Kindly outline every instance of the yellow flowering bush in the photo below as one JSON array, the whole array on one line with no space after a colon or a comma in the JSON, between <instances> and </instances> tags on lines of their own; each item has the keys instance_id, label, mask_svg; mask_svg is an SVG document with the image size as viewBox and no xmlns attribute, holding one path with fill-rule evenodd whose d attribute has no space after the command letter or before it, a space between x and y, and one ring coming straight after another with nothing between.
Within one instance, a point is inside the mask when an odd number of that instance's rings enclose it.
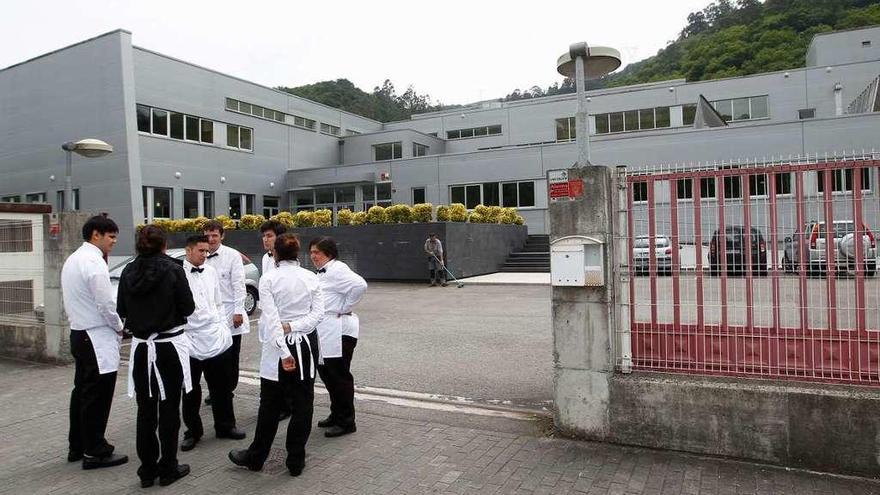
<instances>
[{"instance_id":1,"label":"yellow flowering bush","mask_svg":"<svg viewBox=\"0 0 880 495\"><path fill-rule=\"evenodd\" d=\"M413 221L418 222L430 222L432 219L432 215L433 205L430 203L419 203L412 206L413 217Z\"/></svg>"},{"instance_id":2,"label":"yellow flowering bush","mask_svg":"<svg viewBox=\"0 0 880 495\"><path fill-rule=\"evenodd\" d=\"M386 219L386 223L412 223L413 219L413 208L404 204L396 204L385 209Z\"/></svg>"},{"instance_id":3,"label":"yellow flowering bush","mask_svg":"<svg viewBox=\"0 0 880 495\"><path fill-rule=\"evenodd\" d=\"M287 211L282 211L275 215L273 215L270 219L278 222L284 225L289 228L294 226L295 220L293 214Z\"/></svg>"},{"instance_id":4,"label":"yellow flowering bush","mask_svg":"<svg viewBox=\"0 0 880 495\"><path fill-rule=\"evenodd\" d=\"M294 216L294 227L312 227L314 224L314 212L308 211L298 211Z\"/></svg>"},{"instance_id":5,"label":"yellow flowering bush","mask_svg":"<svg viewBox=\"0 0 880 495\"><path fill-rule=\"evenodd\" d=\"M351 225L363 225L368 222L366 222L367 212L360 211L362 212L357 212L352 215Z\"/></svg>"},{"instance_id":6,"label":"yellow flowering bush","mask_svg":"<svg viewBox=\"0 0 880 495\"><path fill-rule=\"evenodd\" d=\"M224 230L236 230L236 223L233 219L226 215L220 215L214 218L214 219L220 222L223 226Z\"/></svg>"},{"instance_id":7,"label":"yellow flowering bush","mask_svg":"<svg viewBox=\"0 0 880 495\"><path fill-rule=\"evenodd\" d=\"M490 223L495 224L501 222L501 218L504 211L500 206L485 206L481 204L476 206L474 210L468 217L468 221L472 223Z\"/></svg>"},{"instance_id":8,"label":"yellow flowering bush","mask_svg":"<svg viewBox=\"0 0 880 495\"><path fill-rule=\"evenodd\" d=\"M448 221L455 222L466 222L468 218L468 212L464 204L458 203L452 203L449 207L449 216Z\"/></svg>"},{"instance_id":9,"label":"yellow flowering bush","mask_svg":"<svg viewBox=\"0 0 880 495\"><path fill-rule=\"evenodd\" d=\"M337 225L351 225L353 218L355 214L349 209L342 209L337 212Z\"/></svg>"},{"instance_id":10,"label":"yellow flowering bush","mask_svg":"<svg viewBox=\"0 0 880 495\"><path fill-rule=\"evenodd\" d=\"M265 223L265 218L261 215L253 215L247 214L242 216L240 220L238 225L241 230L258 230L264 221Z\"/></svg>"},{"instance_id":11,"label":"yellow flowering bush","mask_svg":"<svg viewBox=\"0 0 880 495\"><path fill-rule=\"evenodd\" d=\"M370 207L366 213L366 223L373 224L382 224L387 222L386 211L385 207L377 206Z\"/></svg>"},{"instance_id":12,"label":"yellow flowering bush","mask_svg":"<svg viewBox=\"0 0 880 495\"><path fill-rule=\"evenodd\" d=\"M500 219L501 223L506 224L524 225L524 220L522 216L518 214L516 208L511 207L507 208L503 208Z\"/></svg>"},{"instance_id":13,"label":"yellow flowering bush","mask_svg":"<svg viewBox=\"0 0 880 495\"><path fill-rule=\"evenodd\" d=\"M332 226L332 211L328 209L320 209L313 212L313 226L318 227L328 227Z\"/></svg>"}]
</instances>

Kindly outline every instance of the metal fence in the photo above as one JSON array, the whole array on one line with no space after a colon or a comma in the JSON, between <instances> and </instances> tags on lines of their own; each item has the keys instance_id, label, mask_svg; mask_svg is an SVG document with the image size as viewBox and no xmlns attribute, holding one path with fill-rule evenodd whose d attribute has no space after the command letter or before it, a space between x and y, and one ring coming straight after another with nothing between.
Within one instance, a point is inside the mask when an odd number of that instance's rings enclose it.
<instances>
[{"instance_id":1,"label":"metal fence","mask_svg":"<svg viewBox=\"0 0 880 495\"><path fill-rule=\"evenodd\" d=\"M0 325L28 325L41 323L44 298L44 259L43 214L34 214L2 213L0 217Z\"/></svg>"},{"instance_id":2,"label":"metal fence","mask_svg":"<svg viewBox=\"0 0 880 495\"><path fill-rule=\"evenodd\" d=\"M700 167L630 170L620 172L622 218L619 265L621 317L618 364L625 368L661 371L871 384L880 384L880 281L877 277L877 241L872 227L880 222L877 188L879 159L873 153L840 158L808 157L783 161L715 164Z\"/></svg>"}]
</instances>

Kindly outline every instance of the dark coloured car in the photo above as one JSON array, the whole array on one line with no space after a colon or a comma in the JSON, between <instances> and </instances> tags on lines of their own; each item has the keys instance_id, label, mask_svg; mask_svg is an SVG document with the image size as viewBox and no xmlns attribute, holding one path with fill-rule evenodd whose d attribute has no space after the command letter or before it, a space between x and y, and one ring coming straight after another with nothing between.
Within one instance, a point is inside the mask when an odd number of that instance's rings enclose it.
<instances>
[{"instance_id":1,"label":"dark coloured car","mask_svg":"<svg viewBox=\"0 0 880 495\"><path fill-rule=\"evenodd\" d=\"M746 229L742 226L735 225L725 227L723 235L724 240L726 265L727 274L734 275L746 274L748 269L754 274L761 276L766 276L768 272L767 253L767 244L761 231L754 227L750 228L751 255L750 260L746 242ZM710 275L716 276L722 272L721 243L722 233L717 229L712 236L709 248L709 261Z\"/></svg>"}]
</instances>

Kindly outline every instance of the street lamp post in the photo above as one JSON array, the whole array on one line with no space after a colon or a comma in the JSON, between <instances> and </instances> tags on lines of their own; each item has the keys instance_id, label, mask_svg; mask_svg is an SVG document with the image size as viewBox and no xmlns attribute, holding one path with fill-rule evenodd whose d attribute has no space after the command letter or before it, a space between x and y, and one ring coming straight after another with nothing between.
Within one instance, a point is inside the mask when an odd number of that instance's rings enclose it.
<instances>
[{"instance_id":1,"label":"street lamp post","mask_svg":"<svg viewBox=\"0 0 880 495\"><path fill-rule=\"evenodd\" d=\"M590 147L587 120L587 101L585 91L585 80L599 78L617 69L621 64L620 54L616 49L596 46L591 47L585 42L570 44L569 51L558 58L557 63L557 70L561 75L575 79L577 95L576 129L575 129L578 152L577 166L592 166L590 159Z\"/></svg>"},{"instance_id":2,"label":"street lamp post","mask_svg":"<svg viewBox=\"0 0 880 495\"><path fill-rule=\"evenodd\" d=\"M66 152L65 192L63 211L74 211L74 202L72 186L72 153L76 153L81 156L88 158L97 158L112 153L113 149L112 145L97 139L84 139L74 142L66 142L62 145L62 149Z\"/></svg>"}]
</instances>

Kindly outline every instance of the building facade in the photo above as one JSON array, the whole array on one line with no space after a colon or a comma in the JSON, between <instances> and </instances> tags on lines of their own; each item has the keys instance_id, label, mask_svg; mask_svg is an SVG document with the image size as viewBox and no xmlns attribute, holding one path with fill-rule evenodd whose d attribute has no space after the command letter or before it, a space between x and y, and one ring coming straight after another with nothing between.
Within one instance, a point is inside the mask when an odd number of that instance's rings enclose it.
<instances>
[{"instance_id":1,"label":"building facade","mask_svg":"<svg viewBox=\"0 0 880 495\"><path fill-rule=\"evenodd\" d=\"M567 95L515 102L486 102L452 110L415 115L409 120L384 124L132 45L131 33L118 30L0 70L0 190L0 201L63 203L65 157L60 144L84 138L99 138L115 146L113 154L95 159L73 157L75 202L82 209L106 211L121 224L121 252L130 252L134 225L157 218L258 214L319 208L363 210L377 203L494 204L519 208L532 233L545 233L547 205L546 171L572 166L576 159L574 128L575 96ZM880 148L877 91L880 72L880 27L817 35L808 50L805 67L738 78L696 82L678 80L590 91L589 118L593 163L637 167L667 164L686 166L744 163L794 155L831 154ZM726 127L693 128L696 104L702 94L729 123ZM878 178L872 170L866 180L866 195L876 190ZM816 182L806 188L816 193Z\"/></svg>"}]
</instances>

